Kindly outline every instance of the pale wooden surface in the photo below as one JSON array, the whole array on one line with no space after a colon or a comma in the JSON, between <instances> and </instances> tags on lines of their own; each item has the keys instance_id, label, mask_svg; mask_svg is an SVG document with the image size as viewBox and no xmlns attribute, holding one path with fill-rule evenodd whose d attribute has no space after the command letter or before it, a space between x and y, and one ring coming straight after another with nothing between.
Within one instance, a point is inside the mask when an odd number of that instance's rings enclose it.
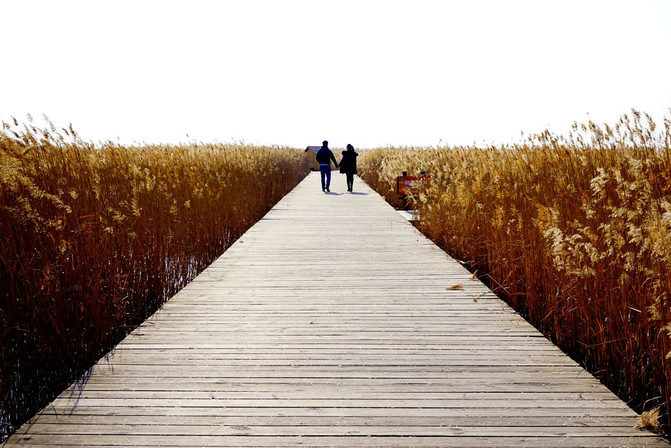
<instances>
[{"instance_id":1,"label":"pale wooden surface","mask_svg":"<svg viewBox=\"0 0 671 448\"><path fill-rule=\"evenodd\" d=\"M95 366L89 380L70 388L8 441L7 446L52 447L56 446L213 447L244 446L540 446L544 447L611 446L668 446L660 437L634 429L636 414L542 336L457 263L427 239L357 178L354 194L345 193L345 177L334 173L333 194L322 194L317 173L311 175L204 272ZM456 283L464 284L462 290L445 290Z\"/></svg>"}]
</instances>

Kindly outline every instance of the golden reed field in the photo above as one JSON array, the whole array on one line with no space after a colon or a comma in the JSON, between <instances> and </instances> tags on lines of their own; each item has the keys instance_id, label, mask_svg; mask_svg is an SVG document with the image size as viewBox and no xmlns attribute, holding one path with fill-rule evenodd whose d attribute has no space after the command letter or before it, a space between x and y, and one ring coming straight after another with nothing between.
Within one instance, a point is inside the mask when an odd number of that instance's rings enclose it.
<instances>
[{"instance_id":1,"label":"golden reed field","mask_svg":"<svg viewBox=\"0 0 671 448\"><path fill-rule=\"evenodd\" d=\"M644 412L650 426L660 426L668 431L671 394L671 122L667 117L660 128L649 117L634 110L613 125L576 124L569 136L558 136L546 131L517 144L500 147L384 148L361 152L359 174L371 186L398 206L396 178L403 170L414 176L424 171L432 177L429 190L410 199L419 213L418 228L471 270L547 336L636 409Z\"/></svg>"},{"instance_id":2,"label":"golden reed field","mask_svg":"<svg viewBox=\"0 0 671 448\"><path fill-rule=\"evenodd\" d=\"M15 123L3 123L0 144L0 439L46 404L169 298L215 259L247 229L306 176L314 160L299 150L237 145L207 145L122 147L112 144L94 145L80 140L71 128L58 131L52 124L47 130Z\"/></svg>"},{"instance_id":3,"label":"golden reed field","mask_svg":"<svg viewBox=\"0 0 671 448\"><path fill-rule=\"evenodd\" d=\"M558 136L546 131L513 145L484 147L388 148L360 151L359 176L397 206L396 177L405 171L412 175L424 171L432 177L429 190L409 199L419 214L418 228L471 270L525 317L638 411L646 411L646 423L669 433L671 385L671 119L659 127L646 115L633 110L614 125L578 124L568 136ZM297 150L239 145L124 146L83 142L71 129L41 129L13 121L0 134L0 439L38 410L217 257L308 173L314 157Z\"/></svg>"}]
</instances>

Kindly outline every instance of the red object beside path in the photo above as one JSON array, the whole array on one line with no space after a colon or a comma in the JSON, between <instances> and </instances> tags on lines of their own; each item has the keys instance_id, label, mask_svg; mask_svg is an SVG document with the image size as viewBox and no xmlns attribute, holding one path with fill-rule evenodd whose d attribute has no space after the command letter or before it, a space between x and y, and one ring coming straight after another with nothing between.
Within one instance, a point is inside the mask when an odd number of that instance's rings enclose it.
<instances>
[{"instance_id":1,"label":"red object beside path","mask_svg":"<svg viewBox=\"0 0 671 448\"><path fill-rule=\"evenodd\" d=\"M406 195L410 193L415 194L419 193L423 191L429 186L430 180L430 176L425 175L423 176L397 176L397 189L399 196Z\"/></svg>"}]
</instances>

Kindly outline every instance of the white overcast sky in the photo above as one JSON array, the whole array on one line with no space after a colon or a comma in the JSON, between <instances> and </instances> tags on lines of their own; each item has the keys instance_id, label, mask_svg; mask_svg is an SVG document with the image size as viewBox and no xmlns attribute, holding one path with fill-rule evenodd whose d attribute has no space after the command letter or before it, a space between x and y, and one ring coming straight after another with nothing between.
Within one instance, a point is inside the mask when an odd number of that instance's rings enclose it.
<instances>
[{"instance_id":1,"label":"white overcast sky","mask_svg":"<svg viewBox=\"0 0 671 448\"><path fill-rule=\"evenodd\" d=\"M72 124L85 140L128 143L231 142L303 147L328 139L335 148L351 143L358 148L389 145L429 145L519 141L520 132L533 133L549 128L563 133L573 121L613 122L633 107L649 113L660 122L671 106L671 0L442 0L304 0L72 1L0 0L2 51L0 73L0 119L48 116L58 127Z\"/></svg>"}]
</instances>

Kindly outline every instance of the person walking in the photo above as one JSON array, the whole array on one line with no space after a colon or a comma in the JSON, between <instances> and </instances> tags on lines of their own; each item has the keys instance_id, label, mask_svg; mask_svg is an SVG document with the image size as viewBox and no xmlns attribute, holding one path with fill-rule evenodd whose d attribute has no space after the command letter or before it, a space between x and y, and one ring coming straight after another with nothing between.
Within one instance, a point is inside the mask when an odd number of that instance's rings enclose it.
<instances>
[{"instance_id":1,"label":"person walking","mask_svg":"<svg viewBox=\"0 0 671 448\"><path fill-rule=\"evenodd\" d=\"M347 191L352 193L353 189L353 182L354 176L357 172L357 168L356 159L358 157L358 153L354 151L353 145L349 144L347 146L347 150L342 152L342 158L340 164L340 172L346 174L347 184Z\"/></svg>"},{"instance_id":2,"label":"person walking","mask_svg":"<svg viewBox=\"0 0 671 448\"><path fill-rule=\"evenodd\" d=\"M324 140L321 148L317 152L316 158L319 164L321 179L322 191L330 192L331 170L331 160L337 169L339 166L332 152L328 147L328 141Z\"/></svg>"}]
</instances>

